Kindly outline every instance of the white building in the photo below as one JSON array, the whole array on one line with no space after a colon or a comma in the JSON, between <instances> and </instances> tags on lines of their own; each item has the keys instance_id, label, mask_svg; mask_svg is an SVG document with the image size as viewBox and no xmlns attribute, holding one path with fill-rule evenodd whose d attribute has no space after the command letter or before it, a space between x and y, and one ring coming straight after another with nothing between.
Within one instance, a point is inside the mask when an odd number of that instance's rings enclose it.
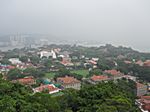
<instances>
[{"instance_id":1,"label":"white building","mask_svg":"<svg viewBox=\"0 0 150 112\"><path fill-rule=\"evenodd\" d=\"M46 85L42 85L39 87L33 89L34 93L41 92L45 90L48 90L49 94L51 94L59 92L61 89L60 89L54 86L56 85L53 84L50 84Z\"/></svg>"},{"instance_id":2,"label":"white building","mask_svg":"<svg viewBox=\"0 0 150 112\"><path fill-rule=\"evenodd\" d=\"M56 53L52 50L51 49L52 58L55 59L57 58Z\"/></svg>"},{"instance_id":3,"label":"white building","mask_svg":"<svg viewBox=\"0 0 150 112\"><path fill-rule=\"evenodd\" d=\"M42 51L38 54L40 54L40 58L45 57L50 58L48 57L52 56L52 53L47 51Z\"/></svg>"},{"instance_id":4,"label":"white building","mask_svg":"<svg viewBox=\"0 0 150 112\"><path fill-rule=\"evenodd\" d=\"M42 51L38 54L40 54L40 58L45 57L47 58L52 57L54 59L58 58L57 57L56 54L52 49L50 53L50 51Z\"/></svg>"},{"instance_id":5,"label":"white building","mask_svg":"<svg viewBox=\"0 0 150 112\"><path fill-rule=\"evenodd\" d=\"M22 64L22 62L18 59L20 58L10 58L9 60L12 64L16 65L17 64Z\"/></svg>"}]
</instances>

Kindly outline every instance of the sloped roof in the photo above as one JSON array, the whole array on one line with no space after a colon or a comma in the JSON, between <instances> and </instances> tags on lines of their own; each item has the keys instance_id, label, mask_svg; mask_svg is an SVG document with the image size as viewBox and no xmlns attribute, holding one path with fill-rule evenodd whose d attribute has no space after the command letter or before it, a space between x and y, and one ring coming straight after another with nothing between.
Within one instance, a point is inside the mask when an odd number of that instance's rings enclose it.
<instances>
[{"instance_id":1,"label":"sloped roof","mask_svg":"<svg viewBox=\"0 0 150 112\"><path fill-rule=\"evenodd\" d=\"M108 78L108 76L101 75L97 76L98 75L93 75L91 78L91 80L96 81L107 80Z\"/></svg>"},{"instance_id":2,"label":"sloped roof","mask_svg":"<svg viewBox=\"0 0 150 112\"><path fill-rule=\"evenodd\" d=\"M63 82L61 83L65 84L78 83L80 83L80 81L73 77L67 76L63 77L61 77L57 78L58 83L59 82Z\"/></svg>"}]
</instances>

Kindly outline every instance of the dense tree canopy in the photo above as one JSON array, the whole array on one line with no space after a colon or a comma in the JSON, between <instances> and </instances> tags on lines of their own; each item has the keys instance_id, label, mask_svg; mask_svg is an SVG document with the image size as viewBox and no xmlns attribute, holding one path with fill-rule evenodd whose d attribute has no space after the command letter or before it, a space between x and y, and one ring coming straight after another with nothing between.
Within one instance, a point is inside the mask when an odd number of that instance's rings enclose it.
<instances>
[{"instance_id":1,"label":"dense tree canopy","mask_svg":"<svg viewBox=\"0 0 150 112\"><path fill-rule=\"evenodd\" d=\"M0 108L2 112L139 112L134 102L135 95L134 94L135 85L134 82L125 80L121 80L116 83L111 82L105 83L103 82L99 84L95 85L83 85L83 87L79 91L71 89L68 89L64 91L63 90L64 94L63 96L57 96L53 97L50 95L46 93L40 93L32 94L32 90L29 88L17 83L13 84L7 81L0 79Z\"/></svg>"}]
</instances>

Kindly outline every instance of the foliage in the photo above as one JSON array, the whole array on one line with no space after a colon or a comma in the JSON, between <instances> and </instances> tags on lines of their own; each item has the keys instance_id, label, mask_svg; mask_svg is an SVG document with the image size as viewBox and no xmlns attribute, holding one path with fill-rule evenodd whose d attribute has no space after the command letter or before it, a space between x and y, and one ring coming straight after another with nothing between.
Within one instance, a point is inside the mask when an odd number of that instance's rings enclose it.
<instances>
[{"instance_id":1,"label":"foliage","mask_svg":"<svg viewBox=\"0 0 150 112\"><path fill-rule=\"evenodd\" d=\"M26 56L22 56L18 59L21 61L26 63L27 61L28 63L28 57Z\"/></svg>"},{"instance_id":2,"label":"foliage","mask_svg":"<svg viewBox=\"0 0 150 112\"><path fill-rule=\"evenodd\" d=\"M0 61L1 64L8 65L12 63L8 60L8 59L4 59Z\"/></svg>"},{"instance_id":3,"label":"foliage","mask_svg":"<svg viewBox=\"0 0 150 112\"><path fill-rule=\"evenodd\" d=\"M78 79L79 80L80 80L84 77L82 75L75 73L72 72L66 69L62 68L55 74L54 79L56 80L57 77L63 77L68 76L72 76Z\"/></svg>"},{"instance_id":4,"label":"foliage","mask_svg":"<svg viewBox=\"0 0 150 112\"><path fill-rule=\"evenodd\" d=\"M111 82L105 83L103 82L97 85L84 85L79 92L72 89L64 91L64 95L65 96L61 97L60 102L61 109L66 110L71 110L74 112L139 112L134 102L135 95L133 91L134 89L135 91L135 84L133 81L121 80L116 83Z\"/></svg>"},{"instance_id":5,"label":"foliage","mask_svg":"<svg viewBox=\"0 0 150 112\"><path fill-rule=\"evenodd\" d=\"M40 59L38 56L32 56L30 57L31 63L35 65L39 63Z\"/></svg>"},{"instance_id":6,"label":"foliage","mask_svg":"<svg viewBox=\"0 0 150 112\"><path fill-rule=\"evenodd\" d=\"M102 71L99 69L94 69L89 72L89 76L96 75L102 75Z\"/></svg>"},{"instance_id":7,"label":"foliage","mask_svg":"<svg viewBox=\"0 0 150 112\"><path fill-rule=\"evenodd\" d=\"M14 84L4 80L0 79L0 107L2 112L139 112L137 108L134 103L134 98L135 98L133 90L134 90L135 85L132 81L122 80L121 80L116 83L111 82L105 83L103 82L99 84L95 85L85 85L78 91L73 89L69 89L65 90L61 96L52 96L46 93L40 93L32 94L32 90L29 88L17 83Z\"/></svg>"},{"instance_id":8,"label":"foliage","mask_svg":"<svg viewBox=\"0 0 150 112\"><path fill-rule=\"evenodd\" d=\"M79 70L75 70L71 71L71 73L80 75L84 77L88 76L89 72L90 71L86 69L83 69Z\"/></svg>"},{"instance_id":9,"label":"foliage","mask_svg":"<svg viewBox=\"0 0 150 112\"><path fill-rule=\"evenodd\" d=\"M15 80L19 78L22 78L23 77L22 73L19 69L15 68L16 69L11 69L7 74L7 79L10 80Z\"/></svg>"},{"instance_id":10,"label":"foliage","mask_svg":"<svg viewBox=\"0 0 150 112\"><path fill-rule=\"evenodd\" d=\"M33 68L28 68L23 71L23 72L25 76L34 76L36 78L40 78L44 76L46 74L40 70Z\"/></svg>"}]
</instances>

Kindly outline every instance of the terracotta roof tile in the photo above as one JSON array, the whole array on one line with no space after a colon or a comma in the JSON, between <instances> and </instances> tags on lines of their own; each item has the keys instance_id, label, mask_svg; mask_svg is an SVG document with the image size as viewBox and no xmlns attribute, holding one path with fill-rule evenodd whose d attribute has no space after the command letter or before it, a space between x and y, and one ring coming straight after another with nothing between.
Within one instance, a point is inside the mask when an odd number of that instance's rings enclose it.
<instances>
[{"instance_id":1,"label":"terracotta roof tile","mask_svg":"<svg viewBox=\"0 0 150 112\"><path fill-rule=\"evenodd\" d=\"M96 81L107 80L108 78L108 76L100 75L99 76L93 75L91 78L91 80Z\"/></svg>"},{"instance_id":2,"label":"terracotta roof tile","mask_svg":"<svg viewBox=\"0 0 150 112\"><path fill-rule=\"evenodd\" d=\"M73 77L67 76L63 77L61 77L57 78L57 81L62 83L65 84L78 83L80 83L80 81Z\"/></svg>"},{"instance_id":3,"label":"terracotta roof tile","mask_svg":"<svg viewBox=\"0 0 150 112\"><path fill-rule=\"evenodd\" d=\"M22 84L31 84L35 83L35 81L33 77L27 77L19 79L17 81Z\"/></svg>"},{"instance_id":4,"label":"terracotta roof tile","mask_svg":"<svg viewBox=\"0 0 150 112\"><path fill-rule=\"evenodd\" d=\"M123 74L119 71L112 69L114 70L106 70L103 72L116 76L121 75Z\"/></svg>"},{"instance_id":5,"label":"terracotta roof tile","mask_svg":"<svg viewBox=\"0 0 150 112\"><path fill-rule=\"evenodd\" d=\"M35 88L35 91L41 92L45 90L46 89L50 92L57 90L60 90L52 84L47 84L49 85L43 85L39 87Z\"/></svg>"}]
</instances>

